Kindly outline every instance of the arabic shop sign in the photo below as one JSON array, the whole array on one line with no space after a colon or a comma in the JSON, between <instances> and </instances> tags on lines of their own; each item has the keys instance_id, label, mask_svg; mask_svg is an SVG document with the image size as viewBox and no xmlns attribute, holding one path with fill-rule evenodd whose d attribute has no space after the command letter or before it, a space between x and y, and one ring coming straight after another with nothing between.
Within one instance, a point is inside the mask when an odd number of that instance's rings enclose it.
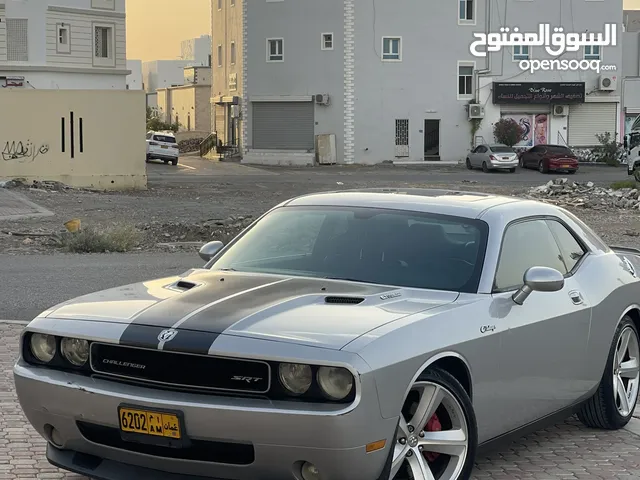
<instances>
[{"instance_id":1,"label":"arabic shop sign","mask_svg":"<svg viewBox=\"0 0 640 480\"><path fill-rule=\"evenodd\" d=\"M562 27L551 28L550 24L541 24L537 32L520 33L518 26L511 29L507 27L500 29L500 33L472 33L476 40L470 46L470 53L476 57L486 57L487 52L499 52L503 47L528 46L544 47L547 53L555 58L566 52L577 52L583 47L617 46L617 24L605 24L603 33L565 33ZM480 46L485 46L485 50L477 50Z\"/></svg>"},{"instance_id":2,"label":"arabic shop sign","mask_svg":"<svg viewBox=\"0 0 640 480\"><path fill-rule=\"evenodd\" d=\"M493 104L573 104L585 102L585 82L563 83L527 83L493 82Z\"/></svg>"}]
</instances>

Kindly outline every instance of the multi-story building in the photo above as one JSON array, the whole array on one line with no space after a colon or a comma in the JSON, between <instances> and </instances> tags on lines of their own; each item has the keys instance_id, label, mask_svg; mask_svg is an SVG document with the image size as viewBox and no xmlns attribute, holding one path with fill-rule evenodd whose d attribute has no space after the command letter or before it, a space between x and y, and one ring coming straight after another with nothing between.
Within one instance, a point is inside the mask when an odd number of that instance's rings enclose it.
<instances>
[{"instance_id":1,"label":"multi-story building","mask_svg":"<svg viewBox=\"0 0 640 480\"><path fill-rule=\"evenodd\" d=\"M126 79L126 88L129 90L144 90L142 71L142 60L127 60L127 68L130 72Z\"/></svg>"},{"instance_id":2,"label":"multi-story building","mask_svg":"<svg viewBox=\"0 0 640 480\"><path fill-rule=\"evenodd\" d=\"M154 93L159 89L182 85L184 82L184 69L193 63L189 60L154 60L152 61L143 62L142 67L142 71L144 90L149 93Z\"/></svg>"},{"instance_id":3,"label":"multi-story building","mask_svg":"<svg viewBox=\"0 0 640 480\"><path fill-rule=\"evenodd\" d=\"M211 88L211 68L206 66L185 67L183 85L161 89L157 89L157 110L163 120L170 123L178 123L181 131L200 132L205 136L209 133L211 124L210 94Z\"/></svg>"},{"instance_id":4,"label":"multi-story building","mask_svg":"<svg viewBox=\"0 0 640 480\"><path fill-rule=\"evenodd\" d=\"M128 72L126 60L125 0L55 0L19 1L12 0L0 3L0 86L45 89L125 89Z\"/></svg>"},{"instance_id":5,"label":"multi-story building","mask_svg":"<svg viewBox=\"0 0 640 480\"><path fill-rule=\"evenodd\" d=\"M243 40L243 9L247 6L243 0L212 0L212 73L213 79L211 95L211 107L212 131L217 133L218 139L224 144L230 144L242 147L242 127L244 123L240 117L240 100L243 93L243 63L244 59Z\"/></svg>"},{"instance_id":6,"label":"multi-story building","mask_svg":"<svg viewBox=\"0 0 640 480\"><path fill-rule=\"evenodd\" d=\"M181 59L190 61L192 66L211 66L212 46L211 35L202 35L198 38L189 39L181 42Z\"/></svg>"},{"instance_id":7,"label":"multi-story building","mask_svg":"<svg viewBox=\"0 0 640 480\"><path fill-rule=\"evenodd\" d=\"M236 74L242 114L241 138L245 158L287 158L307 164L314 152L316 135L335 134L338 161L346 163L376 163L392 160L463 160L474 142L493 142L493 124L502 117L514 118L528 134L521 147L541 143L563 143L580 148L599 144L595 134L609 132L620 138L622 118L620 105L621 85L617 76L622 69L622 0L578 0L570 10L555 0L461 0L438 3L410 1L399 9L395 2L374 2L362 0L278 0L256 1L214 0L213 17L214 71L218 65L219 77L214 77L214 89L231 96L228 86L231 74ZM553 57L541 46L509 45L484 57L474 57L470 49L475 33L499 33L501 28L519 28L521 32L538 32L540 24L564 28L564 33L605 33L605 24L617 24L613 42L607 46L588 46ZM539 70L534 73L520 68L520 60L598 60L610 70L595 71ZM231 65L231 44L236 52L235 65Z\"/></svg>"}]
</instances>

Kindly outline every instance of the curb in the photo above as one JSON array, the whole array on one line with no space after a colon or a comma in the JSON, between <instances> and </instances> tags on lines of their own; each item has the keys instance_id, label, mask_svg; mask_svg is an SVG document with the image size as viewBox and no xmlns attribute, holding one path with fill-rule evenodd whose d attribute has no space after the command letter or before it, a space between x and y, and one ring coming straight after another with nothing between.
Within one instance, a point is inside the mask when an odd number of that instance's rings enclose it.
<instances>
[{"instance_id":1,"label":"curb","mask_svg":"<svg viewBox=\"0 0 640 480\"><path fill-rule=\"evenodd\" d=\"M625 430L635 435L640 436L640 419L635 417L634 416L624 428L624 430Z\"/></svg>"},{"instance_id":2,"label":"curb","mask_svg":"<svg viewBox=\"0 0 640 480\"><path fill-rule=\"evenodd\" d=\"M14 320L6 320L0 319L0 324L9 324L26 325L30 323L30 321Z\"/></svg>"}]
</instances>

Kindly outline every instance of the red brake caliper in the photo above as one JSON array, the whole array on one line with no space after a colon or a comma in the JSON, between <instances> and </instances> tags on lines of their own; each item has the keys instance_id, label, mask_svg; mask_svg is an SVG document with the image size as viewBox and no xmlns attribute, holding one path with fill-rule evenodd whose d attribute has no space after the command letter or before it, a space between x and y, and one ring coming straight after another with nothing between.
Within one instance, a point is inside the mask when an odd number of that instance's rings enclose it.
<instances>
[{"instance_id":1,"label":"red brake caliper","mask_svg":"<svg viewBox=\"0 0 640 480\"><path fill-rule=\"evenodd\" d=\"M425 430L428 432L442 431L442 427L440 422L436 414L434 414L426 425ZM433 462L439 457L439 453L428 452L424 452L424 456L429 462Z\"/></svg>"}]
</instances>

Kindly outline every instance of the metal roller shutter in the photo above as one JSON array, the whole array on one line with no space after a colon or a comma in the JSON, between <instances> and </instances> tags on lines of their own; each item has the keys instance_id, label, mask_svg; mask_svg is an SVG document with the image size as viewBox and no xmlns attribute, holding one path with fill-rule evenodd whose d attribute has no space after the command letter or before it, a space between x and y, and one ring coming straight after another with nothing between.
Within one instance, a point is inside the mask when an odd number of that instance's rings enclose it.
<instances>
[{"instance_id":1,"label":"metal roller shutter","mask_svg":"<svg viewBox=\"0 0 640 480\"><path fill-rule=\"evenodd\" d=\"M617 130L616 109L617 103L586 103L569 106L568 125L568 142L571 147L587 147L601 145L595 135L598 134L603 134L608 131L614 136Z\"/></svg>"},{"instance_id":2,"label":"metal roller shutter","mask_svg":"<svg viewBox=\"0 0 640 480\"><path fill-rule=\"evenodd\" d=\"M314 104L310 102L252 102L252 134L253 138L252 145L254 149L306 150L313 150L315 145L314 138Z\"/></svg>"},{"instance_id":3,"label":"metal roller shutter","mask_svg":"<svg viewBox=\"0 0 640 480\"><path fill-rule=\"evenodd\" d=\"M546 113L550 113L551 109L551 105L519 105L516 104L512 105L501 105L500 110L501 114L524 114L522 113L531 114Z\"/></svg>"}]
</instances>

